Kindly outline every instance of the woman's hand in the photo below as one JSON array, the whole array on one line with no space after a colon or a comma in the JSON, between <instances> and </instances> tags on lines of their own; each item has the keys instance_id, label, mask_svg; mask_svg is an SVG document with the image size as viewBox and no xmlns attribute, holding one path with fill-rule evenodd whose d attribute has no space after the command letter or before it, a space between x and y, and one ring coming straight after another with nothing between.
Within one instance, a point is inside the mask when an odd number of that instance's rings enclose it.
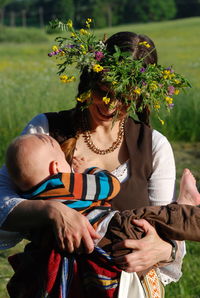
<instances>
[{"instance_id":1,"label":"woman's hand","mask_svg":"<svg viewBox=\"0 0 200 298\"><path fill-rule=\"evenodd\" d=\"M139 240L128 239L114 245L112 250L126 248L133 249L133 252L122 257L115 258L115 263L119 265L124 271L129 272L138 272L143 271L162 261L166 261L166 262L170 259L172 247L169 243L162 240L158 235L154 227L149 224L146 220L142 219L140 220L134 220L133 223L138 226L142 228L146 234L146 236Z\"/></svg>"},{"instance_id":2,"label":"woman's hand","mask_svg":"<svg viewBox=\"0 0 200 298\"><path fill-rule=\"evenodd\" d=\"M87 169L91 167L97 167L98 165L98 160L89 160L84 157L80 157L74 156L72 162L72 167L75 173L82 173Z\"/></svg>"},{"instance_id":3,"label":"woman's hand","mask_svg":"<svg viewBox=\"0 0 200 298\"><path fill-rule=\"evenodd\" d=\"M52 202L52 206L50 202L50 204L47 210L48 217L53 226L54 233L56 237L59 248L66 251L70 253L75 252L79 252L90 253L94 250L94 245L93 240L101 237L96 232L86 217L75 210L64 205L64 204L57 202Z\"/></svg>"},{"instance_id":4,"label":"woman's hand","mask_svg":"<svg viewBox=\"0 0 200 298\"><path fill-rule=\"evenodd\" d=\"M93 240L100 238L100 237L93 228L85 216L73 209L68 207L60 202L40 200L24 200L14 208L10 213L5 221L2 226L3 229L8 231L25 232L32 230L40 230L48 226L50 227L50 231L53 231L58 244L59 248L70 253L75 252L73 251L80 252L91 253L94 248Z\"/></svg>"}]
</instances>

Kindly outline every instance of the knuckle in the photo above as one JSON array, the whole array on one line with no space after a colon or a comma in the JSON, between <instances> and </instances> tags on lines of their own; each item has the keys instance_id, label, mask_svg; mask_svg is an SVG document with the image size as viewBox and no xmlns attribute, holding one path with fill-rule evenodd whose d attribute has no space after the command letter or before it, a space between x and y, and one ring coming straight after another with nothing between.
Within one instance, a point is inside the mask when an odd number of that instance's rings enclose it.
<instances>
[{"instance_id":1,"label":"knuckle","mask_svg":"<svg viewBox=\"0 0 200 298\"><path fill-rule=\"evenodd\" d=\"M78 240L80 237L80 235L78 231L77 230L73 232L73 236L74 240Z\"/></svg>"},{"instance_id":2,"label":"knuckle","mask_svg":"<svg viewBox=\"0 0 200 298\"><path fill-rule=\"evenodd\" d=\"M122 245L126 248L129 248L129 243L131 242L127 239L122 241Z\"/></svg>"},{"instance_id":3,"label":"knuckle","mask_svg":"<svg viewBox=\"0 0 200 298\"><path fill-rule=\"evenodd\" d=\"M141 241L141 242L138 243L138 247L140 250L144 250L146 248L146 244L145 243Z\"/></svg>"}]
</instances>

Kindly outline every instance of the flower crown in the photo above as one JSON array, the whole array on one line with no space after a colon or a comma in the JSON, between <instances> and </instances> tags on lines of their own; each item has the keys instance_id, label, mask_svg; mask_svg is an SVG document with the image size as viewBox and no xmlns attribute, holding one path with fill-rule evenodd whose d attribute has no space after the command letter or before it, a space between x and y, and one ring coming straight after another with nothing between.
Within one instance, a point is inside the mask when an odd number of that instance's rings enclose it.
<instances>
[{"instance_id":1,"label":"flower crown","mask_svg":"<svg viewBox=\"0 0 200 298\"><path fill-rule=\"evenodd\" d=\"M52 51L47 55L51 57L55 56L61 60L58 66L58 72L61 82L66 83L75 81L75 77L67 75L68 66L73 65L81 72L86 67L89 72L99 73L101 76L101 81L107 85L109 90L114 92L115 96L118 100L123 101L127 106L127 111L130 113L142 112L147 106L150 110L155 110L160 121L164 125L164 121L159 118L159 111L163 105L169 111L174 105L172 96L179 94L180 90L190 86L189 82L182 76L174 71L171 67L166 68L160 65L152 64L144 65L144 57L138 60L133 59L129 52L122 52L116 45L115 47L115 53L111 54L107 51L105 43L97 38L91 30L92 19L88 18L85 23L85 28L78 30L74 29L71 19L65 24L57 20L53 21L51 24L54 28L57 27L70 33L67 37L58 37L54 40L59 44L53 46ZM76 98L79 102L89 102L91 99L91 89ZM155 48L146 41L142 41L138 45L149 49L148 56ZM112 104L108 94L102 98L105 104ZM142 97L140 105L137 104L137 98Z\"/></svg>"}]
</instances>

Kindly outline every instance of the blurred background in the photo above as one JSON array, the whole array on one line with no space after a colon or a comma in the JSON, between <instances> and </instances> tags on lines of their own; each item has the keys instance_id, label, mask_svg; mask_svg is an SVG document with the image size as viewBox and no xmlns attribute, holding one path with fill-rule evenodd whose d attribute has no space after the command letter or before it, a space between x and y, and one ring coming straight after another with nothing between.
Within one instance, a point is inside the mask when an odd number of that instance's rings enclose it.
<instances>
[{"instance_id":1,"label":"blurred background","mask_svg":"<svg viewBox=\"0 0 200 298\"><path fill-rule=\"evenodd\" d=\"M199 0L147 0L149 1L143 0L91 0L0 0L1 16L0 18L1 24L13 26L27 26L42 27L48 24L49 20L56 17L63 20L71 18L77 26L81 25L83 19L89 16L95 19L96 28L109 27L119 24L158 21L181 18L197 16L200 14L200 4Z\"/></svg>"},{"instance_id":2,"label":"blurred background","mask_svg":"<svg viewBox=\"0 0 200 298\"><path fill-rule=\"evenodd\" d=\"M148 35L155 43L159 57L159 63L167 67L171 66L178 72L184 75L190 82L192 86L188 91L179 95L174 98L175 105L169 114L161 115L166 125L161 125L152 114L152 126L163 133L171 142L175 156L177 171L177 189L182 171L185 167L190 168L196 177L198 185L200 180L200 0L88 0L0 0L0 166L4 161L4 156L6 148L11 139L20 133L29 120L39 113L66 109L74 106L78 80L68 85L61 84L57 74L56 59L47 57L52 48L55 37L64 33L50 29L49 22L53 19L58 18L65 22L71 17L76 28L80 28L88 17L94 19L94 30L101 39L105 33L109 36L119 31L130 31ZM166 297L185 298L200 298L200 273L199 269L200 263L200 243L187 242L187 255L184 260L183 267L183 275L180 281L166 287ZM14 248L0 252L0 298L7 297L6 284L13 272L7 263L7 255L23 250L24 242ZM72 68L69 72L73 74L77 71Z\"/></svg>"}]
</instances>

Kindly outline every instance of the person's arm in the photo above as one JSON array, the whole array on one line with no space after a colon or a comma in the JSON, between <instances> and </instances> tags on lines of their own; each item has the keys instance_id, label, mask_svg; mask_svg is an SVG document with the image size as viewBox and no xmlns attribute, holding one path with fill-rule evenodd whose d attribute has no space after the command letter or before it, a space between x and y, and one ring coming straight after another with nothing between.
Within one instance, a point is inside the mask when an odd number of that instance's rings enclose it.
<instances>
[{"instance_id":1,"label":"person's arm","mask_svg":"<svg viewBox=\"0 0 200 298\"><path fill-rule=\"evenodd\" d=\"M114 198L118 193L120 189L120 183L118 179L109 172L105 170L100 169L96 167L88 168L84 173L71 173L72 179L70 179L70 184L69 188L73 191L72 192L74 199L81 198L81 200L87 201L110 200Z\"/></svg>"},{"instance_id":2,"label":"person's arm","mask_svg":"<svg viewBox=\"0 0 200 298\"><path fill-rule=\"evenodd\" d=\"M151 178L149 188L151 205L158 206L162 205L166 205L176 200L175 197L175 165L173 152L171 146L166 138L158 132L154 130L153 135L153 162L154 172ZM176 253L176 257L174 261L168 264L160 263L160 278L164 285L166 285L173 281L174 282L178 281L182 274L181 270L183 258L186 252L185 247L185 242L176 241L178 249Z\"/></svg>"},{"instance_id":3,"label":"person's arm","mask_svg":"<svg viewBox=\"0 0 200 298\"><path fill-rule=\"evenodd\" d=\"M24 200L18 197L13 188L5 167L2 167L0 174L0 207L2 211L1 214L1 229L9 231L23 231L30 228L35 228L47 225L52 225L55 236L61 249L71 252L79 248L82 241L86 252L90 252L94 249L93 239L98 238L98 235L85 217L74 210L58 202L45 202L41 200L37 201ZM27 126L24 130L22 134L31 133L44 133L48 134L48 123L46 115L42 114L35 117Z\"/></svg>"}]
</instances>

